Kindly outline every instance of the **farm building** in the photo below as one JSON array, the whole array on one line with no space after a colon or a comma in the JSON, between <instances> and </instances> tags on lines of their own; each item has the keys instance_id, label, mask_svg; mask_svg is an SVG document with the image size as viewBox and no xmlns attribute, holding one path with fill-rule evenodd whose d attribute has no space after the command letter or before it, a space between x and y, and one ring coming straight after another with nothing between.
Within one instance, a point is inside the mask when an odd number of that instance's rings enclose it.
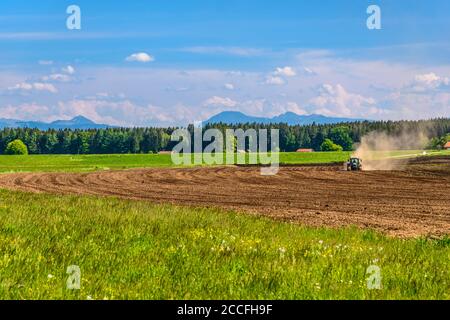
<instances>
[{"instance_id":1,"label":"farm building","mask_svg":"<svg viewBox=\"0 0 450 320\"><path fill-rule=\"evenodd\" d=\"M304 152L302 153L310 152L314 152L314 150L312 149L297 149L296 152Z\"/></svg>"},{"instance_id":2,"label":"farm building","mask_svg":"<svg viewBox=\"0 0 450 320\"><path fill-rule=\"evenodd\" d=\"M450 141L446 143L443 148L446 150L450 150Z\"/></svg>"}]
</instances>

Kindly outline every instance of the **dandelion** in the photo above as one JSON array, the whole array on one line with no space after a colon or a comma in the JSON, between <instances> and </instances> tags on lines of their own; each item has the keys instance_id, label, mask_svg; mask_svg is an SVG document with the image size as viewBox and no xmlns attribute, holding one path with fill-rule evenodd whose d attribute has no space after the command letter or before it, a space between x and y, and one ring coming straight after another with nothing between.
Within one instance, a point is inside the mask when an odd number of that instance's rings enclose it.
<instances>
[{"instance_id":1,"label":"dandelion","mask_svg":"<svg viewBox=\"0 0 450 320\"><path fill-rule=\"evenodd\" d=\"M279 249L278 247L278 250L280 254L280 258L284 258L284 253L285 255L286 249L284 247L280 247Z\"/></svg>"}]
</instances>

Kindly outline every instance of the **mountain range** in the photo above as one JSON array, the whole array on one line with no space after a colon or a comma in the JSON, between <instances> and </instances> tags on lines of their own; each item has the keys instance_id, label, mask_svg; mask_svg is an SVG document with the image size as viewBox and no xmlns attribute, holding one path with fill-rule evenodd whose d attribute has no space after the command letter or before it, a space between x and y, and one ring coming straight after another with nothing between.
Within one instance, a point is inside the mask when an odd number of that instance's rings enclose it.
<instances>
[{"instance_id":1,"label":"mountain range","mask_svg":"<svg viewBox=\"0 0 450 320\"><path fill-rule=\"evenodd\" d=\"M287 112L271 118L249 116L243 113L234 111L226 111L218 114L205 121L206 124L222 123L227 124L250 123L270 124L281 123L285 123L289 125L307 125L315 123L318 124L330 124L346 122L364 121L365 119L346 118L334 117L329 117L317 114L305 115L301 115L291 112Z\"/></svg>"},{"instance_id":2,"label":"mountain range","mask_svg":"<svg viewBox=\"0 0 450 320\"><path fill-rule=\"evenodd\" d=\"M288 112L271 118L265 117L258 117L250 116L240 112L230 111L226 111L218 114L203 122L204 124L208 124L222 123L227 124L252 123L268 124L273 123L285 123L289 125L306 125L314 123L319 124L330 124L346 122L364 121L364 119L329 117L317 114L307 115L299 115L292 112ZM0 129L8 127L11 128L36 128L41 130L56 129L101 129L115 127L107 124L98 124L87 118L82 116L78 116L68 120L57 120L49 123L37 121L26 121L11 119L0 118Z\"/></svg>"},{"instance_id":3,"label":"mountain range","mask_svg":"<svg viewBox=\"0 0 450 320\"><path fill-rule=\"evenodd\" d=\"M49 123L36 121L26 121L0 118L0 128L10 127L11 128L26 128L24 127L32 128L36 128L41 130L56 129L100 129L104 128L113 127L105 124L98 124L85 117L81 116L77 116L72 119L68 120L57 120Z\"/></svg>"}]
</instances>

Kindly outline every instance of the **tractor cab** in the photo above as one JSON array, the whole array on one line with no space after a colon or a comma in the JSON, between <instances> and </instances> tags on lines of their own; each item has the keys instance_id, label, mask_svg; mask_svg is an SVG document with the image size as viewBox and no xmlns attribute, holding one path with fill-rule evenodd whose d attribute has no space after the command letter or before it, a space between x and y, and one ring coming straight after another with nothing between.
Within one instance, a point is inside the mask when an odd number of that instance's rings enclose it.
<instances>
[{"instance_id":1,"label":"tractor cab","mask_svg":"<svg viewBox=\"0 0 450 320\"><path fill-rule=\"evenodd\" d=\"M359 158L355 158L353 157L349 159L347 163L347 171L358 171L362 170L362 160Z\"/></svg>"}]
</instances>

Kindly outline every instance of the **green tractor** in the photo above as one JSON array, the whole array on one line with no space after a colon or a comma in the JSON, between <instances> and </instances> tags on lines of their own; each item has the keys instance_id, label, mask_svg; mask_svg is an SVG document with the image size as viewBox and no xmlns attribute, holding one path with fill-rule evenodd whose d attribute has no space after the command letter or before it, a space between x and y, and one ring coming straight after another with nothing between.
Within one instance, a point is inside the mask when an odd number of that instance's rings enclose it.
<instances>
[{"instance_id":1,"label":"green tractor","mask_svg":"<svg viewBox=\"0 0 450 320\"><path fill-rule=\"evenodd\" d=\"M362 159L353 157L349 159L347 163L347 171L361 171L362 169Z\"/></svg>"}]
</instances>

